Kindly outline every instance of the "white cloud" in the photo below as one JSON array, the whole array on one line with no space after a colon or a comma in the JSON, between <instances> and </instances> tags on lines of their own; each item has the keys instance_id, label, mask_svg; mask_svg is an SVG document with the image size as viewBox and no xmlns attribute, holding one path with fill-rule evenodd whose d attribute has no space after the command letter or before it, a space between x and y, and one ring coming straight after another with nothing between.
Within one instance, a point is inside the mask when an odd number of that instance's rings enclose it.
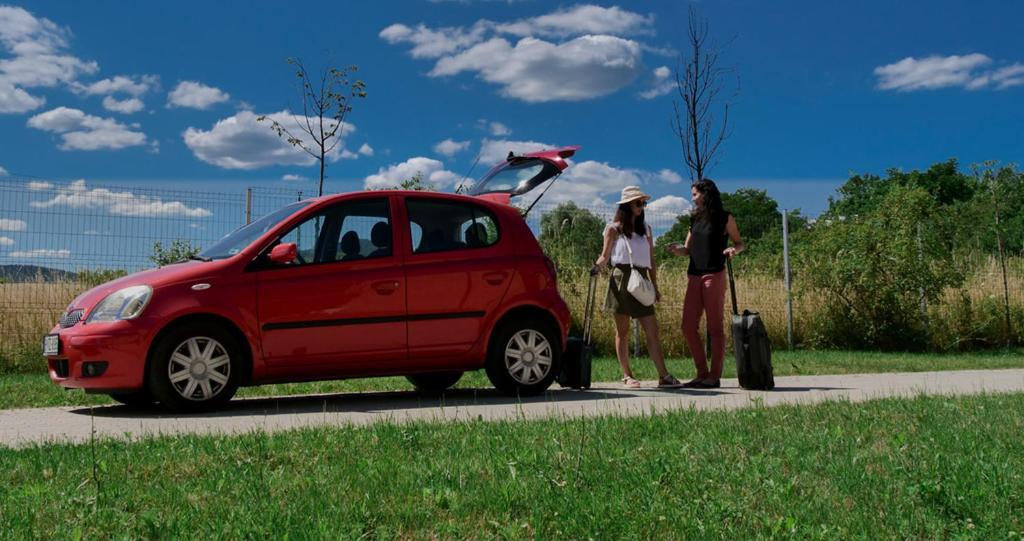
<instances>
[{"instance_id":1,"label":"white cloud","mask_svg":"<svg viewBox=\"0 0 1024 541\"><path fill-rule=\"evenodd\" d=\"M25 89L37 87L52 87L75 82L79 76L94 74L99 68L95 62L82 60L67 53L71 32L47 19L36 17L26 10L19 7L0 5L0 50L10 56L0 57L0 113L22 113L41 107L45 102L44 98L29 94Z\"/></svg>"},{"instance_id":2,"label":"white cloud","mask_svg":"<svg viewBox=\"0 0 1024 541\"><path fill-rule=\"evenodd\" d=\"M27 259L38 259L42 258L49 259L68 259L72 253L66 249L53 250L55 249L34 249L27 251L17 251L9 253L8 256L12 258Z\"/></svg>"},{"instance_id":3,"label":"white cloud","mask_svg":"<svg viewBox=\"0 0 1024 541\"><path fill-rule=\"evenodd\" d=\"M369 144L365 143L357 150L360 155L371 157L373 156L375 152L373 148Z\"/></svg>"},{"instance_id":4,"label":"white cloud","mask_svg":"<svg viewBox=\"0 0 1024 541\"><path fill-rule=\"evenodd\" d=\"M4 236L0 236L0 246L10 246L14 244L15 242L14 240L8 237Z\"/></svg>"},{"instance_id":5,"label":"white cloud","mask_svg":"<svg viewBox=\"0 0 1024 541\"><path fill-rule=\"evenodd\" d=\"M307 177L295 174L286 174L282 176L282 180L287 182L298 181L305 181L309 180Z\"/></svg>"},{"instance_id":6,"label":"white cloud","mask_svg":"<svg viewBox=\"0 0 1024 541\"><path fill-rule=\"evenodd\" d=\"M0 168L0 177L5 176L9 173L8 172L5 168L1 167Z\"/></svg>"},{"instance_id":7,"label":"white cloud","mask_svg":"<svg viewBox=\"0 0 1024 541\"><path fill-rule=\"evenodd\" d=\"M453 185L460 179L458 174L445 170L442 162L427 157L414 157L404 162L386 167L381 167L376 174L366 177L364 187L368 189L374 189L389 188L399 186L401 182L409 179L418 174L422 175L423 181L432 184L435 188L440 189Z\"/></svg>"},{"instance_id":8,"label":"white cloud","mask_svg":"<svg viewBox=\"0 0 1024 541\"><path fill-rule=\"evenodd\" d=\"M26 188L30 191L43 191L51 189L53 186L51 183L43 181L31 181L27 183Z\"/></svg>"},{"instance_id":9,"label":"white cloud","mask_svg":"<svg viewBox=\"0 0 1024 541\"><path fill-rule=\"evenodd\" d=\"M181 81L174 90L171 91L168 96L168 107L183 107L204 110L212 106L230 100L230 95L217 88L205 85L201 83L193 81Z\"/></svg>"},{"instance_id":10,"label":"white cloud","mask_svg":"<svg viewBox=\"0 0 1024 541\"><path fill-rule=\"evenodd\" d=\"M85 114L81 110L64 107L57 108L34 116L28 120L27 125L33 128L60 134L64 142L58 147L63 150L86 150L119 149L128 147L145 145L147 141L146 135L139 131L132 131L139 128L138 124L126 125L109 118L103 118Z\"/></svg>"},{"instance_id":11,"label":"white cloud","mask_svg":"<svg viewBox=\"0 0 1024 541\"><path fill-rule=\"evenodd\" d=\"M667 195L662 197L651 200L648 204L648 212L653 212L669 214L687 214L692 210L692 205L690 201L683 197L671 195Z\"/></svg>"},{"instance_id":12,"label":"white cloud","mask_svg":"<svg viewBox=\"0 0 1024 541\"><path fill-rule=\"evenodd\" d=\"M498 137L503 137L511 134L511 130L504 124L496 121L489 122L489 130L492 135Z\"/></svg>"},{"instance_id":13,"label":"white cloud","mask_svg":"<svg viewBox=\"0 0 1024 541\"><path fill-rule=\"evenodd\" d=\"M992 64L994 60L983 54L975 53L970 55L932 56L919 59L908 57L895 63L875 68L874 73L878 78L877 88L881 90L914 91L953 87L959 87L969 90L977 90L991 86L998 90L1024 84L1024 64L1017 63L994 70L984 68Z\"/></svg>"},{"instance_id":14,"label":"white cloud","mask_svg":"<svg viewBox=\"0 0 1024 541\"><path fill-rule=\"evenodd\" d=\"M412 28L402 24L393 24L384 29L379 33L379 37L391 44L404 43L412 43L413 47L410 52L414 58L436 58L459 51L480 42L485 32L491 25L485 21L480 21L468 30L462 27L450 27L433 30L422 24Z\"/></svg>"},{"instance_id":15,"label":"white cloud","mask_svg":"<svg viewBox=\"0 0 1024 541\"><path fill-rule=\"evenodd\" d=\"M559 145L552 145L547 143L532 141L496 140L484 139L481 144L479 163L487 167L505 161L509 152L519 155L547 149L557 148Z\"/></svg>"},{"instance_id":16,"label":"white cloud","mask_svg":"<svg viewBox=\"0 0 1024 541\"><path fill-rule=\"evenodd\" d=\"M1024 64L1016 63L1002 68L993 73L991 77L996 84L997 88L1001 90L1015 86L1024 85Z\"/></svg>"},{"instance_id":17,"label":"white cloud","mask_svg":"<svg viewBox=\"0 0 1024 541\"><path fill-rule=\"evenodd\" d=\"M556 44L534 38L524 38L514 45L501 38L494 38L476 45L456 55L441 58L428 75L434 77L456 75L463 72L475 72L480 79L499 85L503 96L529 102L576 101L600 97L614 92L631 83L641 71L641 48L636 42L612 36L602 35L595 36L587 35L560 44Z\"/></svg>"},{"instance_id":18,"label":"white cloud","mask_svg":"<svg viewBox=\"0 0 1024 541\"><path fill-rule=\"evenodd\" d=\"M25 231L27 228L27 223L22 220L14 219L0 218L0 231Z\"/></svg>"},{"instance_id":19,"label":"white cloud","mask_svg":"<svg viewBox=\"0 0 1024 541\"><path fill-rule=\"evenodd\" d=\"M639 97L648 100L670 93L676 86L676 81L670 77L672 73L667 66L661 66L653 70L651 81L648 89L639 93Z\"/></svg>"},{"instance_id":20,"label":"white cloud","mask_svg":"<svg viewBox=\"0 0 1024 541\"><path fill-rule=\"evenodd\" d=\"M677 184L681 183L683 179L681 175L680 175L674 171L667 169L663 169L657 172L655 176L657 180L670 184Z\"/></svg>"},{"instance_id":21,"label":"white cloud","mask_svg":"<svg viewBox=\"0 0 1024 541\"><path fill-rule=\"evenodd\" d=\"M72 88L76 93L87 95L100 95L111 96L115 94L122 94L134 97L139 97L159 87L159 77L154 75L131 76L119 75L112 78L108 78L88 84L72 83Z\"/></svg>"},{"instance_id":22,"label":"white cloud","mask_svg":"<svg viewBox=\"0 0 1024 541\"><path fill-rule=\"evenodd\" d=\"M182 134L185 142L199 160L224 168L249 170L272 165L306 166L315 163L316 159L300 149L292 146L271 129L271 120L276 121L290 128L295 128L295 118L288 110L267 115L268 121L257 122L258 115L250 111L240 111L234 115L220 120L209 131L190 127ZM343 150L353 156L339 144L328 156L328 160L333 162L344 157ZM354 125L347 123L338 131L342 139L356 130Z\"/></svg>"},{"instance_id":23,"label":"white cloud","mask_svg":"<svg viewBox=\"0 0 1024 541\"><path fill-rule=\"evenodd\" d=\"M120 101L112 96L106 96L102 102L104 108L109 111L125 114L132 114L141 111L145 106L141 99L137 98L128 98Z\"/></svg>"},{"instance_id":24,"label":"white cloud","mask_svg":"<svg viewBox=\"0 0 1024 541\"><path fill-rule=\"evenodd\" d=\"M470 143L469 141L455 141L450 138L448 138L434 145L433 150L437 153L449 157L453 156L457 153L464 151L469 147Z\"/></svg>"},{"instance_id":25,"label":"white cloud","mask_svg":"<svg viewBox=\"0 0 1024 541\"><path fill-rule=\"evenodd\" d=\"M559 10L549 14L522 20L512 23L495 25L497 31L518 36L531 36L562 37L591 34L630 35L653 35L654 15L645 16L614 6L608 8L592 5L578 5L571 8Z\"/></svg>"},{"instance_id":26,"label":"white cloud","mask_svg":"<svg viewBox=\"0 0 1024 541\"><path fill-rule=\"evenodd\" d=\"M85 180L78 180L65 187L59 188L56 196L48 200L30 202L30 206L36 208L68 207L74 209L92 209L105 211L112 215L143 217L181 217L202 218L212 216L212 211L199 207L191 208L179 201L163 201L160 197L135 194L129 191L118 192L103 188L88 189Z\"/></svg>"}]
</instances>

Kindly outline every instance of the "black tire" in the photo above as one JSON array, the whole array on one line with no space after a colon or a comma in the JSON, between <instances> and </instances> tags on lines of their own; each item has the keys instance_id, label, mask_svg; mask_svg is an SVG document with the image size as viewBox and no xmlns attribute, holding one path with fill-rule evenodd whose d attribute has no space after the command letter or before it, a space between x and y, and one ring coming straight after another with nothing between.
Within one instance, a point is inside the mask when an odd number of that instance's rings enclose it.
<instances>
[{"instance_id":1,"label":"black tire","mask_svg":"<svg viewBox=\"0 0 1024 541\"><path fill-rule=\"evenodd\" d=\"M441 393L456 384L464 373L457 371L451 372L443 372L419 374L406 376L406 378L420 393L434 394Z\"/></svg>"},{"instance_id":2,"label":"black tire","mask_svg":"<svg viewBox=\"0 0 1024 541\"><path fill-rule=\"evenodd\" d=\"M147 374L147 387L152 396L166 409L176 412L188 413L214 410L226 404L236 393L241 376L243 349L233 335L220 325L207 323L190 323L177 328L163 336L154 349L150 359ZM182 360L191 362L191 370ZM172 382L172 373L179 379ZM211 361L208 369L205 361Z\"/></svg>"},{"instance_id":3,"label":"black tire","mask_svg":"<svg viewBox=\"0 0 1024 541\"><path fill-rule=\"evenodd\" d=\"M110 398L119 403L128 406L138 408L144 408L152 406L154 404L154 400L146 390L140 390L138 391L123 393L113 393L109 394Z\"/></svg>"},{"instance_id":4,"label":"black tire","mask_svg":"<svg viewBox=\"0 0 1024 541\"><path fill-rule=\"evenodd\" d=\"M543 320L523 318L505 322L495 331L490 345L485 367L489 379L499 391L512 396L530 396L542 393L552 384L560 368L561 352L559 333ZM522 360L526 366L516 366L518 360ZM517 359L516 354L522 354L524 358Z\"/></svg>"}]
</instances>

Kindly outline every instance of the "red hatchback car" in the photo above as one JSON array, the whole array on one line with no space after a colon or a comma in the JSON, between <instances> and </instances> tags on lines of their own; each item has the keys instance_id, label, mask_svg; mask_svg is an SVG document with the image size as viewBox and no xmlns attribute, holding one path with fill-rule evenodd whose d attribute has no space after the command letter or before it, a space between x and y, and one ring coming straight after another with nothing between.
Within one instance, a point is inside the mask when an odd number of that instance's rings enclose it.
<instances>
[{"instance_id":1,"label":"red hatchback car","mask_svg":"<svg viewBox=\"0 0 1024 541\"><path fill-rule=\"evenodd\" d=\"M560 174L578 147L565 148L512 157L492 170L465 195L404 191L366 191L329 196L292 203L237 230L189 261L132 274L87 291L74 300L43 343L51 380L59 386L107 394L126 404L158 403L174 411L204 411L225 404L242 385L405 374L418 389L437 392L452 386L465 371L484 368L494 386L507 394L530 395L545 391L558 373L570 323L568 307L557 291L555 270L510 199Z\"/></svg>"}]
</instances>

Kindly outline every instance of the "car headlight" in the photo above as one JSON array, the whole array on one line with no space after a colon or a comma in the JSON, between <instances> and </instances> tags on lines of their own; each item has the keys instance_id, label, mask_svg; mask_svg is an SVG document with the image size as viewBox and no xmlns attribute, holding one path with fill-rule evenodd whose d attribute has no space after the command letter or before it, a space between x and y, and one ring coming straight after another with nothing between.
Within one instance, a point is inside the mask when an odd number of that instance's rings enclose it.
<instances>
[{"instance_id":1,"label":"car headlight","mask_svg":"<svg viewBox=\"0 0 1024 541\"><path fill-rule=\"evenodd\" d=\"M152 287L145 285L140 285L124 288L109 295L95 307L87 318L87 322L107 322L137 318L146 307L152 295Z\"/></svg>"}]
</instances>

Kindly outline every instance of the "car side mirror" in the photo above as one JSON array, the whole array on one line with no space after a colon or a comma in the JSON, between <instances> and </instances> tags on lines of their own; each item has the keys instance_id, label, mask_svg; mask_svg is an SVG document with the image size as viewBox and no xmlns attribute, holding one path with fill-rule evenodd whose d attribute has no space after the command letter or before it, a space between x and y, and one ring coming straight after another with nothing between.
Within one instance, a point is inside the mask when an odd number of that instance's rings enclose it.
<instances>
[{"instance_id":1,"label":"car side mirror","mask_svg":"<svg viewBox=\"0 0 1024 541\"><path fill-rule=\"evenodd\" d=\"M296 243L282 243L273 247L269 255L269 260L277 264L284 264L292 262L296 259L298 254Z\"/></svg>"}]
</instances>

